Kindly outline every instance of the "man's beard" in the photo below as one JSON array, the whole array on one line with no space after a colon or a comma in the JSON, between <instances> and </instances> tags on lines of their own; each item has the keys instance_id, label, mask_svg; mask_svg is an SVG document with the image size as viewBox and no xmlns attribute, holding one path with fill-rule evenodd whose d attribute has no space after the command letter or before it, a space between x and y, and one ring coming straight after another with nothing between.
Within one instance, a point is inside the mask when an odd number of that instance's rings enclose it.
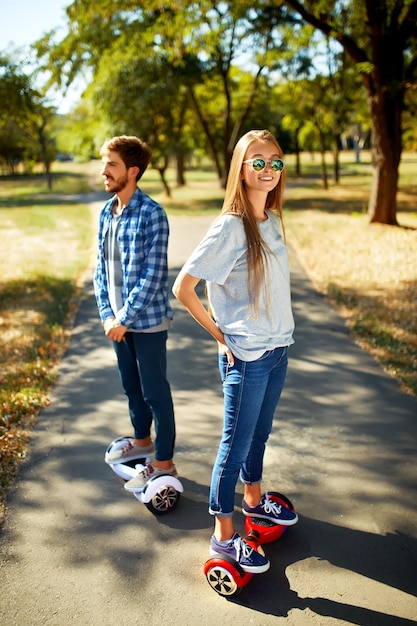
<instances>
[{"instance_id":1,"label":"man's beard","mask_svg":"<svg viewBox=\"0 0 417 626\"><path fill-rule=\"evenodd\" d=\"M125 175L121 177L116 180L114 179L110 179L108 183L106 185L108 191L112 193L117 193L121 191L126 187L128 182L128 177L126 173Z\"/></svg>"}]
</instances>

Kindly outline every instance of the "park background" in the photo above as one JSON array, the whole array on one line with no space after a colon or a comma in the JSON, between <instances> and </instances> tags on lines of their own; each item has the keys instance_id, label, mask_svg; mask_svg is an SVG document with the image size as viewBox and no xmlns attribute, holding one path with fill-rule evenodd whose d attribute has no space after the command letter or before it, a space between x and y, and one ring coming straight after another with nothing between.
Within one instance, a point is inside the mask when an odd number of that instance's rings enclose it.
<instances>
[{"instance_id":1,"label":"park background","mask_svg":"<svg viewBox=\"0 0 417 626\"><path fill-rule=\"evenodd\" d=\"M49 20L61 8L59 23L51 23L34 38L6 44L0 54L0 168L0 205L3 242L0 253L1 340L0 493L2 508L27 449L40 409L48 404L60 361L67 347L80 296L81 280L94 252L95 223L79 196L101 189L99 149L105 139L116 134L136 134L149 142L153 150L152 166L140 186L163 204L169 214L195 215L219 212L233 144L247 129L267 127L276 134L286 154L287 190L285 200L285 223L288 240L318 290L325 294L344 316L355 339L396 379L405 393L417 395L416 170L417 157L416 76L416 2L225 2L94 2L79 0L54 7ZM22 12L13 21L30 29L31 16Z\"/></svg>"}]
</instances>

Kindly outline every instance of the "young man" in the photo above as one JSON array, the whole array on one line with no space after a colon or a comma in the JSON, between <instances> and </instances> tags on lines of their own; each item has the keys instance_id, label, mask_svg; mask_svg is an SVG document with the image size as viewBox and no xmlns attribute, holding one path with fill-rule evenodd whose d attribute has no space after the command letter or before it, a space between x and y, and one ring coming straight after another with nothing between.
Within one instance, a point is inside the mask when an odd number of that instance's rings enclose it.
<instances>
[{"instance_id":1,"label":"young man","mask_svg":"<svg viewBox=\"0 0 417 626\"><path fill-rule=\"evenodd\" d=\"M162 207L137 187L137 183L144 173L151 159L151 149L137 137L119 136L105 142L101 150L102 160L102 174L106 191L112 194L100 213L98 237L98 255L94 281L95 294L99 312L106 336L113 341L122 385L128 400L129 411L135 438L119 451L107 453L106 460L109 464L156 454L154 459L140 474L124 484L128 491L140 491L151 477L161 474L177 474L173 459L175 436L175 422L170 386L166 377L166 350L167 332L171 325L172 315L168 294L167 250L169 231L167 217ZM151 437L152 422L155 430L155 443Z\"/></svg>"}]
</instances>

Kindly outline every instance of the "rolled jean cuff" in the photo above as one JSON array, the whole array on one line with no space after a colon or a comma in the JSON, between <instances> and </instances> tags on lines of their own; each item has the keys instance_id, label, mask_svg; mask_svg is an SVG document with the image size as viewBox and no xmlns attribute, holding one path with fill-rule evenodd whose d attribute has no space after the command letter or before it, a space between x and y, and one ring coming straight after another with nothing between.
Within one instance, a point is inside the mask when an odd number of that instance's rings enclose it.
<instances>
[{"instance_id":1,"label":"rolled jean cuff","mask_svg":"<svg viewBox=\"0 0 417 626\"><path fill-rule=\"evenodd\" d=\"M251 486L254 485L260 484L262 482L262 478L258 479L260 480L252 481L248 481L244 480L244 479L240 473L239 478L242 484Z\"/></svg>"},{"instance_id":2,"label":"rolled jean cuff","mask_svg":"<svg viewBox=\"0 0 417 626\"><path fill-rule=\"evenodd\" d=\"M209 514L213 516L215 516L219 518L229 518L233 516L234 512L234 511L230 513L223 513L217 512L209 508Z\"/></svg>"}]
</instances>

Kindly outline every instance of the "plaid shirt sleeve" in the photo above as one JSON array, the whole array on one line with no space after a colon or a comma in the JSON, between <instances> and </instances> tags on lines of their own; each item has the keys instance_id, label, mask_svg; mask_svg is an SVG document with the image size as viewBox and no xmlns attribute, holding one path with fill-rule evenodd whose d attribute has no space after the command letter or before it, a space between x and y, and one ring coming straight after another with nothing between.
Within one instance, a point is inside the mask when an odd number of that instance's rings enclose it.
<instances>
[{"instance_id":1,"label":"plaid shirt sleeve","mask_svg":"<svg viewBox=\"0 0 417 626\"><path fill-rule=\"evenodd\" d=\"M104 206L100 213L98 229L98 250L97 259L93 282L96 301L101 321L104 322L106 319L114 317L109 298L106 265L106 261L104 251L104 241L110 225L112 205L114 199L110 199Z\"/></svg>"}]
</instances>

